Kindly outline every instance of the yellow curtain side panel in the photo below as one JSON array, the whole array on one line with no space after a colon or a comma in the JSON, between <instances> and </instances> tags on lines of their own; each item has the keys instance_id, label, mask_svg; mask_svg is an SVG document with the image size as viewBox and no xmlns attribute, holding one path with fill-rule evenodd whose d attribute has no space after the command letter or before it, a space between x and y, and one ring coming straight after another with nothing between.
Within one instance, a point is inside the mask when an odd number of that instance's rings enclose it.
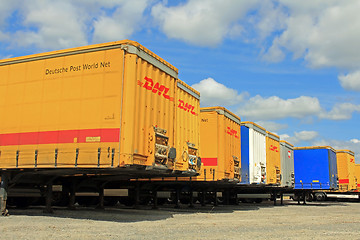
<instances>
[{"instance_id":1,"label":"yellow curtain side panel","mask_svg":"<svg viewBox=\"0 0 360 240\"><path fill-rule=\"evenodd\" d=\"M339 191L345 192L349 191L356 190L356 186L355 165L355 155L352 151L348 150L337 150L336 152L337 162L337 166L339 182Z\"/></svg>"},{"instance_id":2,"label":"yellow curtain side panel","mask_svg":"<svg viewBox=\"0 0 360 240\"><path fill-rule=\"evenodd\" d=\"M280 185L281 183L281 161L280 144L280 140L279 136L267 131L266 142L266 184L276 184Z\"/></svg>"},{"instance_id":3,"label":"yellow curtain side panel","mask_svg":"<svg viewBox=\"0 0 360 240\"><path fill-rule=\"evenodd\" d=\"M90 168L95 167L99 168L137 166L145 166L173 170L181 151L175 148L182 148L175 140L176 123L178 103L177 94L177 69L138 43L128 40L120 41L2 60L0 62L0 152L0 168L70 168L77 167ZM199 140L187 133L183 138L199 147ZM197 100L187 104L195 105L194 111L199 115ZM196 124L194 118L190 124ZM190 96L184 100L190 101ZM182 169L190 167L186 165Z\"/></svg>"},{"instance_id":4,"label":"yellow curtain side panel","mask_svg":"<svg viewBox=\"0 0 360 240\"><path fill-rule=\"evenodd\" d=\"M224 180L232 180L239 181L240 177L240 165L241 161L240 156L241 151L240 138L240 118L223 107L212 107L208 108L201 108L200 113L201 121L200 125L201 149L201 154L203 166L200 172L199 180L213 181Z\"/></svg>"},{"instance_id":5,"label":"yellow curtain side panel","mask_svg":"<svg viewBox=\"0 0 360 240\"><path fill-rule=\"evenodd\" d=\"M177 80L176 87L176 117L175 121L176 125L175 138L176 143L177 155L175 166L175 170L184 171L192 171L197 172L201 169L200 151L199 146L200 148L200 93L181 80Z\"/></svg>"}]
</instances>

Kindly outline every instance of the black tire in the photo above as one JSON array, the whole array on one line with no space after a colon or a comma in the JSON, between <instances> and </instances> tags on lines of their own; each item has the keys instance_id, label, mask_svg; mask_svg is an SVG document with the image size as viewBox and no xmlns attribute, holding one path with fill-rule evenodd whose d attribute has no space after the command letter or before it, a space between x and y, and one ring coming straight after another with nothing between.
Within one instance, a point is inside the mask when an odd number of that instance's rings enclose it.
<instances>
[{"instance_id":1,"label":"black tire","mask_svg":"<svg viewBox=\"0 0 360 240\"><path fill-rule=\"evenodd\" d=\"M305 196L306 201L308 202L312 202L314 198L312 193L307 193Z\"/></svg>"},{"instance_id":2,"label":"black tire","mask_svg":"<svg viewBox=\"0 0 360 240\"><path fill-rule=\"evenodd\" d=\"M322 193L315 193L315 199L318 201L325 201L326 199L326 194L321 192Z\"/></svg>"}]
</instances>

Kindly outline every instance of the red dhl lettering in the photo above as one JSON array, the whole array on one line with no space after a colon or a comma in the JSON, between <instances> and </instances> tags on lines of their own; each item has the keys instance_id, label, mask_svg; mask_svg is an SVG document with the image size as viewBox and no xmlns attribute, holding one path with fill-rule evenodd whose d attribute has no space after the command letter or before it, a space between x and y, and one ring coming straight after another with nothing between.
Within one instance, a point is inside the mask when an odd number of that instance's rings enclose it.
<instances>
[{"instance_id":1,"label":"red dhl lettering","mask_svg":"<svg viewBox=\"0 0 360 240\"><path fill-rule=\"evenodd\" d=\"M161 95L166 99L167 99L171 101L174 101L174 98L169 96L168 93L170 89L163 85L162 85L158 82L154 83L154 82L151 78L145 77L144 76L145 82L146 83L142 83L142 82L138 80L138 85L141 86L146 89L151 91L155 94L158 94L160 97Z\"/></svg>"},{"instance_id":2,"label":"red dhl lettering","mask_svg":"<svg viewBox=\"0 0 360 240\"><path fill-rule=\"evenodd\" d=\"M271 145L269 149L272 151L278 152L278 150L277 146L275 146Z\"/></svg>"},{"instance_id":3,"label":"red dhl lettering","mask_svg":"<svg viewBox=\"0 0 360 240\"><path fill-rule=\"evenodd\" d=\"M237 136L237 133L239 133L235 130L229 127L227 127L227 134L232 135L230 136L235 136L235 138L239 138L239 136Z\"/></svg>"},{"instance_id":4,"label":"red dhl lettering","mask_svg":"<svg viewBox=\"0 0 360 240\"><path fill-rule=\"evenodd\" d=\"M355 162L354 159L350 159L350 162Z\"/></svg>"},{"instance_id":5,"label":"red dhl lettering","mask_svg":"<svg viewBox=\"0 0 360 240\"><path fill-rule=\"evenodd\" d=\"M187 112L189 112L194 115L198 115L195 111L194 113L194 109L195 107L189 104L184 102L183 100L179 99L179 103L178 108L182 109Z\"/></svg>"}]
</instances>

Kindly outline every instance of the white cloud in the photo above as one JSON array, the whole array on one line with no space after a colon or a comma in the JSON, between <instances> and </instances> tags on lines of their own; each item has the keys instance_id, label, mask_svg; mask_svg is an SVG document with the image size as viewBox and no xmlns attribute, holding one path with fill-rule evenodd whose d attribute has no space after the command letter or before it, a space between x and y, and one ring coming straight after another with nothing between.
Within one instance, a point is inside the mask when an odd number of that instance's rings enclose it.
<instances>
[{"instance_id":1,"label":"white cloud","mask_svg":"<svg viewBox=\"0 0 360 240\"><path fill-rule=\"evenodd\" d=\"M94 22L94 42L102 42L119 40L130 37L139 26L141 21L143 18L143 13L148 5L149 0L134 0L130 1L124 1L116 10L111 16L102 16Z\"/></svg>"},{"instance_id":2,"label":"white cloud","mask_svg":"<svg viewBox=\"0 0 360 240\"><path fill-rule=\"evenodd\" d=\"M294 135L292 136L287 135L289 134L284 134L280 135L280 138L283 140L287 141L292 144L295 145L304 142L308 143L314 140L319 136L318 132L314 131L301 131L299 132L294 132Z\"/></svg>"},{"instance_id":3,"label":"white cloud","mask_svg":"<svg viewBox=\"0 0 360 240\"><path fill-rule=\"evenodd\" d=\"M268 98L264 98L259 95L251 98L241 107L236 111L240 116L244 116L252 120L263 120L280 119L288 117L301 118L311 115L316 115L321 111L321 107L318 99L314 97L302 96L292 99L282 99L276 96L273 96Z\"/></svg>"},{"instance_id":4,"label":"white cloud","mask_svg":"<svg viewBox=\"0 0 360 240\"><path fill-rule=\"evenodd\" d=\"M242 27L238 24L238 20L242 18L247 14L248 10L254 7L259 2L254 0L244 0L240 1L236 0L225 0L221 1L211 0L204 0L200 1L196 0L190 0L184 4L181 4L177 6L167 7L163 3L159 3L152 8L151 14L164 33L170 38L179 39L194 44L202 46L214 46L220 43L225 37L239 35L239 29L241 33Z\"/></svg>"},{"instance_id":5,"label":"white cloud","mask_svg":"<svg viewBox=\"0 0 360 240\"><path fill-rule=\"evenodd\" d=\"M0 5L0 41L4 42L13 48L33 46L41 50L47 50L79 46L88 44L90 42L102 42L115 40L119 40L130 37L134 32L142 28L143 11L150 5L150 0L135 0L131 1L121 0L102 1L92 0L77 0L73 1L69 0L57 1L44 0L24 1L13 1L6 1ZM6 22L12 14L16 14L16 22L11 23L20 28L15 32L8 29Z\"/></svg>"},{"instance_id":6,"label":"white cloud","mask_svg":"<svg viewBox=\"0 0 360 240\"><path fill-rule=\"evenodd\" d=\"M259 40L265 40L265 38L269 37L273 32L278 31L284 30L286 26L286 20L288 17L286 10L283 5L275 3L274 1L261 1L257 9L258 9L257 14L251 16L249 22L253 24L256 32L257 32Z\"/></svg>"},{"instance_id":7,"label":"white cloud","mask_svg":"<svg viewBox=\"0 0 360 240\"><path fill-rule=\"evenodd\" d=\"M272 120L288 118L290 117L305 120L314 117L321 119L338 120L347 120L351 119L354 112L360 112L360 105L356 105L351 103L336 103L331 110L327 111L321 107L319 100L315 97L305 96L301 96L297 98L289 99L283 99L277 96L272 96L267 98L257 95L247 100L248 94L247 92L238 93L235 89L229 88L211 78L207 78L191 86L201 93L201 106L232 106L241 103L243 104L235 111L239 116L244 117L251 121L257 121L259 124L272 131L277 131L288 127L286 125L265 120Z\"/></svg>"},{"instance_id":8,"label":"white cloud","mask_svg":"<svg viewBox=\"0 0 360 240\"><path fill-rule=\"evenodd\" d=\"M323 112L319 114L319 118L329 119L332 120L347 120L352 118L353 111L354 112L360 112L360 105L356 105L349 103L338 103L334 105L334 107L328 112Z\"/></svg>"},{"instance_id":9,"label":"white cloud","mask_svg":"<svg viewBox=\"0 0 360 240\"><path fill-rule=\"evenodd\" d=\"M343 88L349 90L360 91L360 71L355 71L350 73L349 73L346 75L341 75L338 77Z\"/></svg>"},{"instance_id":10,"label":"white cloud","mask_svg":"<svg viewBox=\"0 0 360 240\"><path fill-rule=\"evenodd\" d=\"M279 1L287 8L289 13L287 18L283 18L286 26L284 30L274 39L268 53L270 56L274 53L279 56L278 51L289 50L294 54L294 58L304 57L312 67L336 67L349 69L360 67L360 49L357 47L360 40L360 32L356 29L360 29L360 18L358 12L360 5L360 1L355 0L345 1L287 1Z\"/></svg>"},{"instance_id":11,"label":"white cloud","mask_svg":"<svg viewBox=\"0 0 360 240\"><path fill-rule=\"evenodd\" d=\"M295 137L301 141L309 141L317 137L318 135L319 134L315 131L303 131L299 132L296 132L294 133Z\"/></svg>"},{"instance_id":12,"label":"white cloud","mask_svg":"<svg viewBox=\"0 0 360 240\"><path fill-rule=\"evenodd\" d=\"M256 121L256 125L257 124L263 127L267 130L271 132L276 132L280 130L288 128L288 125L286 124L282 124L270 121Z\"/></svg>"},{"instance_id":13,"label":"white cloud","mask_svg":"<svg viewBox=\"0 0 360 240\"><path fill-rule=\"evenodd\" d=\"M340 150L345 149L353 151L355 154L355 159L356 163L360 164L360 140L356 139L352 139L347 141L337 140L327 140L321 139L323 140L316 141L315 140L313 144L316 146L330 146L334 148L336 150Z\"/></svg>"},{"instance_id":14,"label":"white cloud","mask_svg":"<svg viewBox=\"0 0 360 240\"><path fill-rule=\"evenodd\" d=\"M17 6L21 5L21 1L19 0L14 0L10 1L1 1L0 8L0 27L4 26L6 23L6 19L10 16L14 9L16 9Z\"/></svg>"},{"instance_id":15,"label":"white cloud","mask_svg":"<svg viewBox=\"0 0 360 240\"><path fill-rule=\"evenodd\" d=\"M245 92L239 94L236 90L229 88L222 84L217 82L213 78L208 78L203 80L198 83L192 85L193 88L200 92L201 96L201 106L228 106L235 105L243 101L248 94Z\"/></svg>"},{"instance_id":16,"label":"white cloud","mask_svg":"<svg viewBox=\"0 0 360 240\"><path fill-rule=\"evenodd\" d=\"M44 4L44 1L36 0L29 3L27 2L22 5L22 13L24 17L22 24L27 28L24 30L18 30L13 36L17 45L22 47L31 46L35 46L43 49L66 48L81 45L86 45L87 43L86 28L84 16L74 4L69 1L59 1L51 2L51 4Z\"/></svg>"}]
</instances>

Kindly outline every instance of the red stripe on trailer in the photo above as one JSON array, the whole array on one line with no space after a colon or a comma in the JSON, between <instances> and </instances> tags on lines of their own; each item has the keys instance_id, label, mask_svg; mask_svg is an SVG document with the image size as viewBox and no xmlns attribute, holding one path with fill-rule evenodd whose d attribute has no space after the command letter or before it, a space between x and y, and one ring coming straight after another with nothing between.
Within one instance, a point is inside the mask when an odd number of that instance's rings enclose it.
<instances>
[{"instance_id":1,"label":"red stripe on trailer","mask_svg":"<svg viewBox=\"0 0 360 240\"><path fill-rule=\"evenodd\" d=\"M217 166L217 158L203 158L201 159L204 166Z\"/></svg>"},{"instance_id":2,"label":"red stripe on trailer","mask_svg":"<svg viewBox=\"0 0 360 240\"><path fill-rule=\"evenodd\" d=\"M72 143L76 142L79 143L91 142L92 141L86 138L97 138L93 142L119 142L119 138L120 128L113 128L109 129L90 129L68 130L52 131L36 132L14 133L4 134L0 134L0 146L23 145L51 144Z\"/></svg>"},{"instance_id":3,"label":"red stripe on trailer","mask_svg":"<svg viewBox=\"0 0 360 240\"><path fill-rule=\"evenodd\" d=\"M339 183L342 184L349 183L349 179L339 179Z\"/></svg>"}]
</instances>

